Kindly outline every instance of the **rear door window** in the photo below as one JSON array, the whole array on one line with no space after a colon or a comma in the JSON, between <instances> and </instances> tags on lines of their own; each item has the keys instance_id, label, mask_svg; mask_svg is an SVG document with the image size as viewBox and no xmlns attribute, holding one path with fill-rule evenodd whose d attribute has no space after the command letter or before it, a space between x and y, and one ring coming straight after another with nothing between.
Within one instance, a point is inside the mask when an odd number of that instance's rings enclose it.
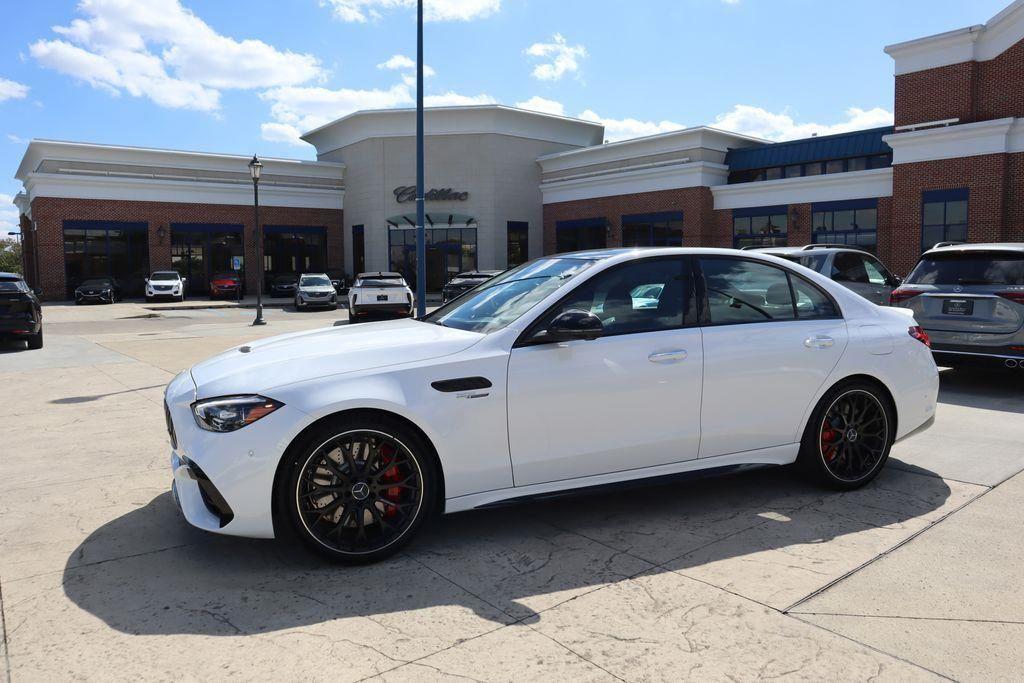
<instances>
[{"instance_id":1,"label":"rear door window","mask_svg":"<svg viewBox=\"0 0 1024 683\"><path fill-rule=\"evenodd\" d=\"M787 275L782 269L762 263L740 259L724 257L720 258L701 258L700 263L703 272L708 305L708 317L711 324L736 324L766 322L795 319L796 313Z\"/></svg>"},{"instance_id":2,"label":"rear door window","mask_svg":"<svg viewBox=\"0 0 1024 683\"><path fill-rule=\"evenodd\" d=\"M1024 285L1024 253L970 251L946 254L938 253L928 255L922 258L907 279L907 284L936 285Z\"/></svg>"},{"instance_id":3,"label":"rear door window","mask_svg":"<svg viewBox=\"0 0 1024 683\"><path fill-rule=\"evenodd\" d=\"M831 278L838 282L856 283L869 284L869 279L868 272L865 267L865 261L860 255L850 252L838 252L835 256L833 264Z\"/></svg>"}]
</instances>

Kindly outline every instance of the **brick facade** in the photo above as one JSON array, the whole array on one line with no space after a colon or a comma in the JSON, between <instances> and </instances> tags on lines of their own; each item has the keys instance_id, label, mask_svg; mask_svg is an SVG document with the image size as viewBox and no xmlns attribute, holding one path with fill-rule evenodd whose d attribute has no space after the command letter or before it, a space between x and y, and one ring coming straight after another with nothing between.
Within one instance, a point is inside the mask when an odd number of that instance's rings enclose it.
<instances>
[{"instance_id":1,"label":"brick facade","mask_svg":"<svg viewBox=\"0 0 1024 683\"><path fill-rule=\"evenodd\" d=\"M1024 117L1024 49L1024 41L1020 41L990 61L965 62L895 76L895 125L900 126L956 118L964 123L1010 117Z\"/></svg>"},{"instance_id":2,"label":"brick facade","mask_svg":"<svg viewBox=\"0 0 1024 683\"><path fill-rule=\"evenodd\" d=\"M691 187L678 189L612 196L547 204L543 207L544 227L544 254L556 253L556 224L560 221L600 217L606 218L609 223L607 247L622 246L622 216L657 212L678 211L683 212L683 246L707 246L719 238L715 225L712 194L708 187ZM729 241L731 245L731 227Z\"/></svg>"},{"instance_id":3,"label":"brick facade","mask_svg":"<svg viewBox=\"0 0 1024 683\"><path fill-rule=\"evenodd\" d=\"M243 240L246 264L258 263L254 235L254 215L253 206L136 201L76 199L37 197L32 202L32 214L38 238L38 259L41 277L38 281L43 290L43 299L66 299L63 228L64 220L85 220L144 222L148 224L150 270L171 269L171 223L217 223L243 225ZM343 268L343 212L339 210L260 206L260 217L262 225L287 225L325 227L327 238L327 266L339 269ZM246 287L253 293L258 285L258 268L246 268Z\"/></svg>"}]
</instances>

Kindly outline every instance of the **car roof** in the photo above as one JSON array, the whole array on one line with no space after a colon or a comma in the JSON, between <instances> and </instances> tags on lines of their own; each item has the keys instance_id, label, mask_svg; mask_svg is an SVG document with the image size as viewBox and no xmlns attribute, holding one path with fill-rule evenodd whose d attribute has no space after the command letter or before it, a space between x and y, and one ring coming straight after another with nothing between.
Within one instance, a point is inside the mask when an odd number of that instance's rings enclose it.
<instances>
[{"instance_id":1,"label":"car roof","mask_svg":"<svg viewBox=\"0 0 1024 683\"><path fill-rule=\"evenodd\" d=\"M20 274L8 272L0 272L0 280L9 281L16 281L24 279L22 275Z\"/></svg>"},{"instance_id":2,"label":"car roof","mask_svg":"<svg viewBox=\"0 0 1024 683\"><path fill-rule=\"evenodd\" d=\"M404 278L400 273L393 272L375 271L373 272L358 273L357 278L367 278L374 277L387 279L391 278L395 279Z\"/></svg>"},{"instance_id":3,"label":"car roof","mask_svg":"<svg viewBox=\"0 0 1024 683\"><path fill-rule=\"evenodd\" d=\"M305 273L301 273L301 277L314 276L320 276L327 277L327 274L322 272L309 272Z\"/></svg>"},{"instance_id":4,"label":"car roof","mask_svg":"<svg viewBox=\"0 0 1024 683\"><path fill-rule=\"evenodd\" d=\"M868 253L865 249L852 245L838 245L810 244L805 246L767 247L762 247L746 249L743 251L751 251L776 255L784 254L787 255L793 255L815 253L853 252L862 253Z\"/></svg>"},{"instance_id":5,"label":"car roof","mask_svg":"<svg viewBox=\"0 0 1024 683\"><path fill-rule=\"evenodd\" d=\"M948 243L942 246L936 246L926 251L922 254L922 258L926 256L942 253L964 253L982 251L1006 251L1020 253L1024 253L1024 243L1020 242L1012 243L1014 242L997 243L966 243L960 244Z\"/></svg>"}]
</instances>

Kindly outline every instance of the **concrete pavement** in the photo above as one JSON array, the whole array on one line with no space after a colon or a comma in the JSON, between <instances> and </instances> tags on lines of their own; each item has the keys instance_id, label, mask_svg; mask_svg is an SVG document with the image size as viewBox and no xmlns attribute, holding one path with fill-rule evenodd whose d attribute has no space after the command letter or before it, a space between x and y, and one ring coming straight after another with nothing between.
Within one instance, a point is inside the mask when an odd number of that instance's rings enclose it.
<instances>
[{"instance_id":1,"label":"concrete pavement","mask_svg":"<svg viewBox=\"0 0 1024 683\"><path fill-rule=\"evenodd\" d=\"M892 463L874 484L859 491L835 495L795 480L782 469L447 516L400 556L379 565L349 569L324 564L291 544L219 537L196 531L182 522L168 493L167 439L160 407L163 386L173 373L212 353L261 335L333 324L345 311L303 314L271 309L267 328L246 327L252 311L180 311L142 319L124 305L48 312L46 347L38 353L0 349L0 381L7 399L0 457L0 613L4 619L0 667L11 680L220 678L382 680L750 680L762 678L924 680L1011 680L1019 677L1024 609L1019 588L1024 488L1024 396L1012 378L945 374L937 424L930 432L896 446Z\"/></svg>"}]
</instances>

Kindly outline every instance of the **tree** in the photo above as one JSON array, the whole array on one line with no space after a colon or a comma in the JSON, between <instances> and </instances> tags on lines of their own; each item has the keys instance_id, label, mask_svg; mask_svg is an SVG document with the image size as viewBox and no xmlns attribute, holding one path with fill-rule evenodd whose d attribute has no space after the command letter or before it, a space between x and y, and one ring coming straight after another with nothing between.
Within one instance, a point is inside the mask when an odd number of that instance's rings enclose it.
<instances>
[{"instance_id":1,"label":"tree","mask_svg":"<svg viewBox=\"0 0 1024 683\"><path fill-rule=\"evenodd\" d=\"M0 272L5 272L22 273L22 249L20 241L15 239L0 239Z\"/></svg>"}]
</instances>

